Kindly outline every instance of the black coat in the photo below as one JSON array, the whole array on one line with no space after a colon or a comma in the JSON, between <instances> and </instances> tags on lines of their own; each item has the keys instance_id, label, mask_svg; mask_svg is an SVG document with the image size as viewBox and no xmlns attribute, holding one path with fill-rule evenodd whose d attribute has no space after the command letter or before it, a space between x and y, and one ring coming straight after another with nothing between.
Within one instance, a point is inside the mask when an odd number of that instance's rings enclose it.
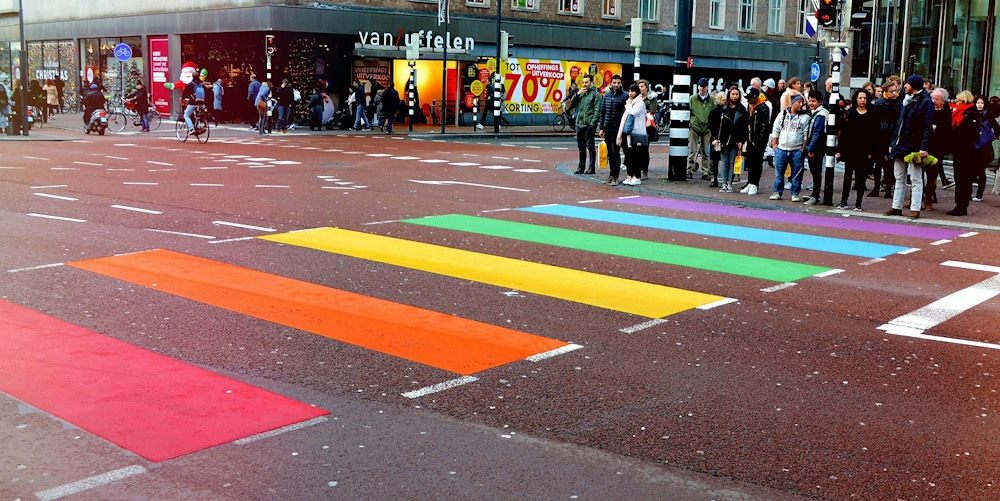
<instances>
[{"instance_id":1,"label":"black coat","mask_svg":"<svg viewBox=\"0 0 1000 501\"><path fill-rule=\"evenodd\" d=\"M714 115L715 119L713 123L713 114L710 112L709 122L711 135L713 141L718 140L723 147L728 146L734 146L738 143L746 143L749 135L748 116L747 110L742 104L738 104L734 109L727 104L716 108L718 113Z\"/></svg>"},{"instance_id":2,"label":"black coat","mask_svg":"<svg viewBox=\"0 0 1000 501\"><path fill-rule=\"evenodd\" d=\"M930 154L940 159L946 154L952 151L951 145L952 137L951 117L952 113L949 107L946 106L939 110L935 110L933 116L933 122L934 129L931 137L929 153Z\"/></svg>"},{"instance_id":3,"label":"black coat","mask_svg":"<svg viewBox=\"0 0 1000 501\"><path fill-rule=\"evenodd\" d=\"M869 108L866 114L859 114L855 108L850 111L842 129L838 143L838 149L844 162L867 161L879 158L881 145L877 139L880 128L880 121L875 111Z\"/></svg>"},{"instance_id":4,"label":"black coat","mask_svg":"<svg viewBox=\"0 0 1000 501\"><path fill-rule=\"evenodd\" d=\"M135 109L138 114L145 114L149 112L149 95L146 89L138 89L127 98L135 100Z\"/></svg>"},{"instance_id":5,"label":"black coat","mask_svg":"<svg viewBox=\"0 0 1000 501\"><path fill-rule=\"evenodd\" d=\"M764 103L760 103L752 111L749 118L748 149L751 148L762 151L766 149L772 129L771 109Z\"/></svg>"},{"instance_id":6,"label":"black coat","mask_svg":"<svg viewBox=\"0 0 1000 501\"><path fill-rule=\"evenodd\" d=\"M893 158L901 158L914 152L930 150L930 140L933 128L934 104L926 91L920 91L903 107L890 145Z\"/></svg>"},{"instance_id":7,"label":"black coat","mask_svg":"<svg viewBox=\"0 0 1000 501\"><path fill-rule=\"evenodd\" d=\"M399 104L400 100L398 92L392 87L384 90L382 96L382 111L384 116L391 117L395 115L399 108Z\"/></svg>"},{"instance_id":8,"label":"black coat","mask_svg":"<svg viewBox=\"0 0 1000 501\"><path fill-rule=\"evenodd\" d=\"M982 121L982 114L972 105L963 114L959 126L952 128L953 154L955 169L969 170L980 165L985 156L974 147L979 135L980 125Z\"/></svg>"}]
</instances>

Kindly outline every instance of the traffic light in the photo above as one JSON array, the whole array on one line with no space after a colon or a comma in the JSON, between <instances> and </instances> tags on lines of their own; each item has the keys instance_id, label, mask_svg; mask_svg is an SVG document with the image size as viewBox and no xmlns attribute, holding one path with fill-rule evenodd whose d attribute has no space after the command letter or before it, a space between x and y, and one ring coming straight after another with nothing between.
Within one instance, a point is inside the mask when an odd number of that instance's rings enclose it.
<instances>
[{"instance_id":1,"label":"traffic light","mask_svg":"<svg viewBox=\"0 0 1000 501\"><path fill-rule=\"evenodd\" d=\"M864 24L870 23L873 17L874 1L872 0L852 4L852 9L850 21L850 28L855 29L861 29Z\"/></svg>"},{"instance_id":2,"label":"traffic light","mask_svg":"<svg viewBox=\"0 0 1000 501\"><path fill-rule=\"evenodd\" d=\"M509 33L505 31L501 31L500 43L501 55L501 59L504 60L508 59L512 50L514 47L514 37Z\"/></svg>"},{"instance_id":3,"label":"traffic light","mask_svg":"<svg viewBox=\"0 0 1000 501\"><path fill-rule=\"evenodd\" d=\"M819 0L819 8L816 12L816 16L818 24L823 27L833 27L837 24L839 4L839 0Z\"/></svg>"},{"instance_id":4,"label":"traffic light","mask_svg":"<svg viewBox=\"0 0 1000 501\"><path fill-rule=\"evenodd\" d=\"M266 35L265 38L266 51L266 55L271 56L276 55L275 36L273 35Z\"/></svg>"},{"instance_id":5,"label":"traffic light","mask_svg":"<svg viewBox=\"0 0 1000 501\"><path fill-rule=\"evenodd\" d=\"M641 48L642 44L643 21L642 18L633 18L628 22L626 23L626 27L629 28L629 34L625 35L625 40L629 41L631 47L637 48Z\"/></svg>"}]
</instances>

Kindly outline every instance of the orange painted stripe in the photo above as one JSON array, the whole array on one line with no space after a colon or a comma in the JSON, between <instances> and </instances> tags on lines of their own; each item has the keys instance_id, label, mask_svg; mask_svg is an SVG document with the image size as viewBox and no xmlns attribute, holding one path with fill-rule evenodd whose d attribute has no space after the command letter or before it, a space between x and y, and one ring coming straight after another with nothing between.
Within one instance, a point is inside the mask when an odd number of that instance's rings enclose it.
<instances>
[{"instance_id":1,"label":"orange painted stripe","mask_svg":"<svg viewBox=\"0 0 1000 501\"><path fill-rule=\"evenodd\" d=\"M464 375L471 374L565 346L565 342L397 303L165 250L153 251L68 263L75 267L215 306Z\"/></svg>"}]
</instances>

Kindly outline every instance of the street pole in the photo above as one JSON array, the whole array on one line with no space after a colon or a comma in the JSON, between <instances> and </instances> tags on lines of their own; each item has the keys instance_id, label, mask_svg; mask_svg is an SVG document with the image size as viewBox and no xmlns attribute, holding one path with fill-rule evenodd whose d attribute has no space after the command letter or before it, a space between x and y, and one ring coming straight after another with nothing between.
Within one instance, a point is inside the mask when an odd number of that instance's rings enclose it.
<instances>
[{"instance_id":1,"label":"street pole","mask_svg":"<svg viewBox=\"0 0 1000 501\"><path fill-rule=\"evenodd\" d=\"M408 100L409 104L408 109L408 119L409 131L413 132L413 124L415 109L414 111L415 103L415 61L409 61L410 71L410 77L408 83Z\"/></svg>"},{"instance_id":2,"label":"street pole","mask_svg":"<svg viewBox=\"0 0 1000 501\"><path fill-rule=\"evenodd\" d=\"M445 3L444 14L444 34L445 42L443 52L442 75L442 91L440 119L441 123L441 133L445 135L446 121L446 112L448 103L447 98L447 94L448 86L447 82L448 42L449 38L448 29L448 12L451 6L447 3L451 0L438 0Z\"/></svg>"},{"instance_id":3,"label":"street pole","mask_svg":"<svg viewBox=\"0 0 1000 501\"><path fill-rule=\"evenodd\" d=\"M499 135L500 129L500 119L503 102L503 97L501 93L501 34L502 10L503 0L496 1L497 9L497 17L496 60L496 75L494 81L494 133Z\"/></svg>"},{"instance_id":4,"label":"street pole","mask_svg":"<svg viewBox=\"0 0 1000 501\"><path fill-rule=\"evenodd\" d=\"M832 67L831 71L832 85L828 108L829 112L828 121L826 125L827 140L826 144L828 153L825 160L824 187L824 205L833 206L833 189L836 160L835 154L837 147L837 120L840 110L839 102L840 96L842 49L846 47L846 42L827 43L831 51Z\"/></svg>"},{"instance_id":5,"label":"street pole","mask_svg":"<svg viewBox=\"0 0 1000 501\"><path fill-rule=\"evenodd\" d=\"M21 87L21 98L18 113L21 118L22 135L29 136L29 124L27 120L28 83L27 76L26 55L27 49L24 32L23 0L19 0L19 21L20 39L19 64Z\"/></svg>"},{"instance_id":6,"label":"street pole","mask_svg":"<svg viewBox=\"0 0 1000 501\"><path fill-rule=\"evenodd\" d=\"M689 64L691 53L692 24L692 0L677 0L678 22L675 50L673 84L671 100L672 104L670 114L669 145L668 181L687 181L687 158L689 151L689 137L691 78Z\"/></svg>"}]
</instances>

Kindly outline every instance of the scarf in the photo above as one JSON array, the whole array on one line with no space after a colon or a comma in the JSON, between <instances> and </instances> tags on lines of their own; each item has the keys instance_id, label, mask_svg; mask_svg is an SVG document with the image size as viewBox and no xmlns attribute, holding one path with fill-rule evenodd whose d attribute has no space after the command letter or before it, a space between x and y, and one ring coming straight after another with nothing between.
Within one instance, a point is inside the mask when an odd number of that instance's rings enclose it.
<instances>
[{"instance_id":1,"label":"scarf","mask_svg":"<svg viewBox=\"0 0 1000 501\"><path fill-rule=\"evenodd\" d=\"M965 113L969 108L973 107L973 104L959 104L953 112L952 115L952 127L957 129L960 125Z\"/></svg>"}]
</instances>

